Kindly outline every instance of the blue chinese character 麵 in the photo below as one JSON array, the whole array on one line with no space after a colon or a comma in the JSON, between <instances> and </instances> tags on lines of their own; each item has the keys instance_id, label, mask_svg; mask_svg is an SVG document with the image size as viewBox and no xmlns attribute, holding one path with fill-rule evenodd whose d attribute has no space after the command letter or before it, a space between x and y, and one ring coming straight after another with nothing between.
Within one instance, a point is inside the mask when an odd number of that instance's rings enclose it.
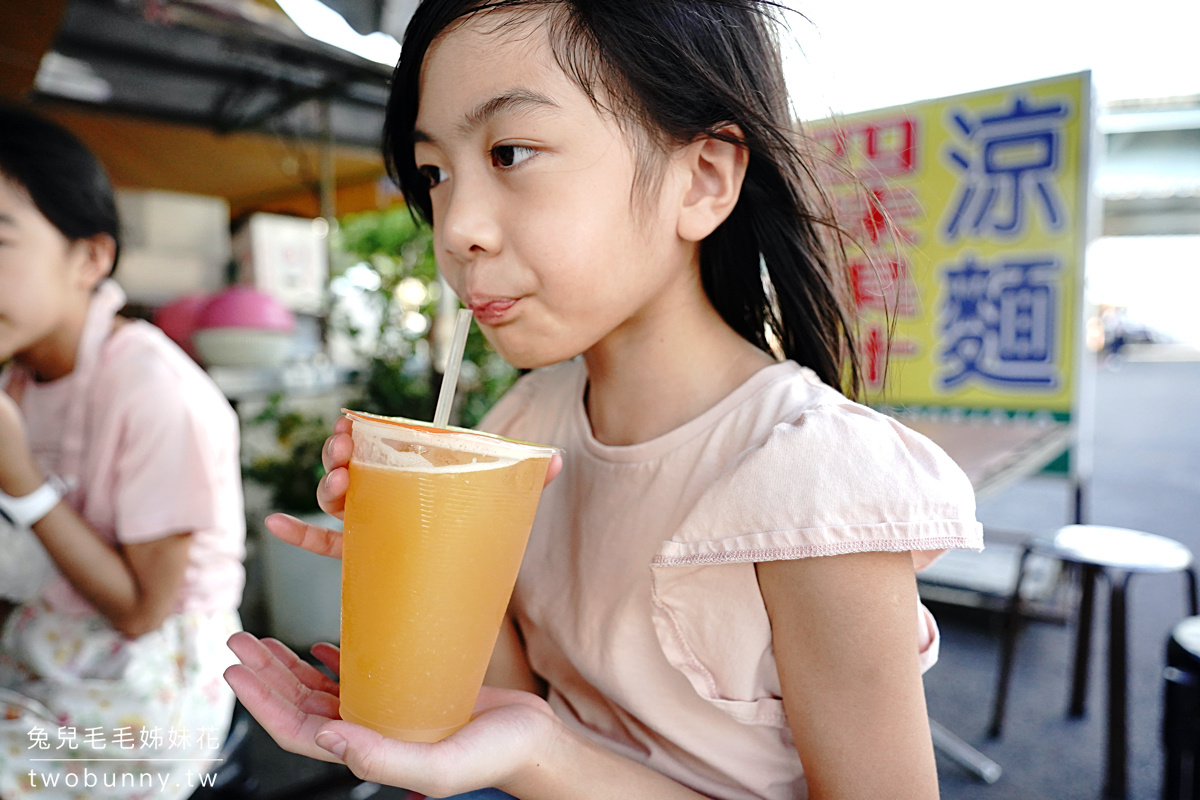
<instances>
[{"instance_id":1,"label":"blue chinese character \u9eb5","mask_svg":"<svg viewBox=\"0 0 1200 800\"><path fill-rule=\"evenodd\" d=\"M955 125L968 141L968 147L951 149L947 154L950 165L961 172L959 193L944 224L944 233L952 240L967 232L979 237L994 235L1006 238L1016 237L1026 229L1028 215L1027 206L1031 204L1040 209L1049 230L1060 230L1065 224L1065 210L1055 188L1055 177L1061 165L1062 126L1069 115L1065 101L1038 106L1018 97L1009 111L972 119L961 110L951 115Z\"/></svg>"},{"instance_id":2,"label":"blue chinese character \u9eb5","mask_svg":"<svg viewBox=\"0 0 1200 800\"><path fill-rule=\"evenodd\" d=\"M969 381L985 385L1052 389L1060 384L1060 372L1055 348L1056 282L1060 264L1053 258L1009 257L992 266L981 265L968 255L962 266L944 271L945 299L943 310L941 355L949 370L937 378L942 388L955 388Z\"/></svg>"}]
</instances>

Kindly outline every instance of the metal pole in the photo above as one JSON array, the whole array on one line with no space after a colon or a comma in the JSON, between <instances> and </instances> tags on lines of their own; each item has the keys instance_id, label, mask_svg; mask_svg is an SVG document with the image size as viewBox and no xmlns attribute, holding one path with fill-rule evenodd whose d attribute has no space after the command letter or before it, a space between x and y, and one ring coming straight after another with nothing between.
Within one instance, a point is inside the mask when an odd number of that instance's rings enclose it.
<instances>
[{"instance_id":1,"label":"metal pole","mask_svg":"<svg viewBox=\"0 0 1200 800\"><path fill-rule=\"evenodd\" d=\"M1128 586L1132 573L1111 576L1110 614L1108 739L1104 797L1124 800L1128 793L1127 764L1127 645L1126 634L1127 614L1126 605Z\"/></svg>"},{"instance_id":2,"label":"metal pole","mask_svg":"<svg viewBox=\"0 0 1200 800\"><path fill-rule=\"evenodd\" d=\"M934 747L983 781L990 784L995 783L1001 776L1002 770L999 764L984 755L966 742L956 736L934 720L929 719L930 727Z\"/></svg>"},{"instance_id":3,"label":"metal pole","mask_svg":"<svg viewBox=\"0 0 1200 800\"><path fill-rule=\"evenodd\" d=\"M336 177L335 144L332 122L332 99L327 96L320 102L322 139L320 151L320 215L329 223L331 232L335 224L336 212Z\"/></svg>"}]
</instances>

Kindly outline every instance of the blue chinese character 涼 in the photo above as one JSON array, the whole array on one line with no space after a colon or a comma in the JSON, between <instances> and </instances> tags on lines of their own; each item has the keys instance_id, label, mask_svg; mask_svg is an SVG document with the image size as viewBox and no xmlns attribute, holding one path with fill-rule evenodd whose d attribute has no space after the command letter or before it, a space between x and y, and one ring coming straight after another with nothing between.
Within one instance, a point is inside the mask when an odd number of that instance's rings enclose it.
<instances>
[{"instance_id":1,"label":"blue chinese character \u6dbc","mask_svg":"<svg viewBox=\"0 0 1200 800\"><path fill-rule=\"evenodd\" d=\"M965 233L1014 237L1023 232L1027 223L1027 206L1031 204L1041 209L1045 223L1050 230L1059 230L1065 225L1065 212L1055 187L1054 178L1061 165L1062 126L1069 114L1065 102L1036 105L1017 97L1010 111L972 119L960 111L953 114L952 121L969 142L967 147L951 149L947 155L951 166L961 172L959 193L944 224L944 231L951 240Z\"/></svg>"},{"instance_id":2,"label":"blue chinese character \u6dbc","mask_svg":"<svg viewBox=\"0 0 1200 800\"><path fill-rule=\"evenodd\" d=\"M942 388L954 388L969 380L986 385L1054 389L1060 382L1055 346L1056 282L1059 263L1053 258L1009 258L993 266L982 266L969 256L962 265L945 271L945 300L943 306L941 355L949 370L937 378Z\"/></svg>"}]
</instances>

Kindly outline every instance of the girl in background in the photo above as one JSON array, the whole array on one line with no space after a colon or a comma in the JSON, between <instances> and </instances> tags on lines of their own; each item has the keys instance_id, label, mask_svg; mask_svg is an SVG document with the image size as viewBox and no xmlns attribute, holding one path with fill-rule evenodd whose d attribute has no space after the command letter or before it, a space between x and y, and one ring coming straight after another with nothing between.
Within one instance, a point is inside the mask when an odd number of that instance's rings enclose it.
<instances>
[{"instance_id":1,"label":"girl in background","mask_svg":"<svg viewBox=\"0 0 1200 800\"><path fill-rule=\"evenodd\" d=\"M411 21L391 89L384 151L411 207L433 226L438 267L501 354L516 366L531 369L480 426L509 437L563 447L562 472L545 491L489 676L471 724L437 745L400 743L337 718L337 686L278 643L238 634L229 642L243 663L226 673L243 702L281 744L296 752L348 764L361 777L438 796L495 787L521 798L935 798L938 789L920 674L936 659L937 627L918 601L914 572L944 548L982 546L971 487L962 472L931 442L849 398L859 391L856 349L842 270L807 199L814 194L787 100L771 3L754 0L425 0ZM329 513L342 513L351 447L344 420L327 443L319 500ZM277 515L268 521L277 536L317 552L340 553L339 535ZM336 673L337 651L327 646L313 652Z\"/></svg>"},{"instance_id":2,"label":"girl in background","mask_svg":"<svg viewBox=\"0 0 1200 800\"><path fill-rule=\"evenodd\" d=\"M126 300L109 276L118 259L120 235L112 189L100 164L70 132L21 110L0 106L0 363L9 362L0 375L0 510L10 526L9 537L43 550L53 567L48 580L13 597L12 586L0 588L19 604L8 616L0 641L0 798L184 798L193 792L202 773L210 773L229 725L234 699L220 675L231 659L223 642L240 627L237 612L243 585L244 529L236 416L217 388L195 364L154 326L116 316ZM0 559L21 558L17 546L0 551Z\"/></svg>"}]
</instances>

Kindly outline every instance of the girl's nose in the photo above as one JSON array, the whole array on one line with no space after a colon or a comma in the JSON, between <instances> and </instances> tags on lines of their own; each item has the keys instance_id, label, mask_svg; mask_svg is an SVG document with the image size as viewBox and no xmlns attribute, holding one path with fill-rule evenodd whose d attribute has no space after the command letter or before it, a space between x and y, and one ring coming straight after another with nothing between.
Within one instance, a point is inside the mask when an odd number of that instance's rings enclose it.
<instances>
[{"instance_id":1,"label":"girl's nose","mask_svg":"<svg viewBox=\"0 0 1200 800\"><path fill-rule=\"evenodd\" d=\"M442 219L437 221L444 248L457 258L470 259L483 255L496 255L501 245L502 237L495 204L485 188L460 182L453 187L450 199L443 211Z\"/></svg>"}]
</instances>

